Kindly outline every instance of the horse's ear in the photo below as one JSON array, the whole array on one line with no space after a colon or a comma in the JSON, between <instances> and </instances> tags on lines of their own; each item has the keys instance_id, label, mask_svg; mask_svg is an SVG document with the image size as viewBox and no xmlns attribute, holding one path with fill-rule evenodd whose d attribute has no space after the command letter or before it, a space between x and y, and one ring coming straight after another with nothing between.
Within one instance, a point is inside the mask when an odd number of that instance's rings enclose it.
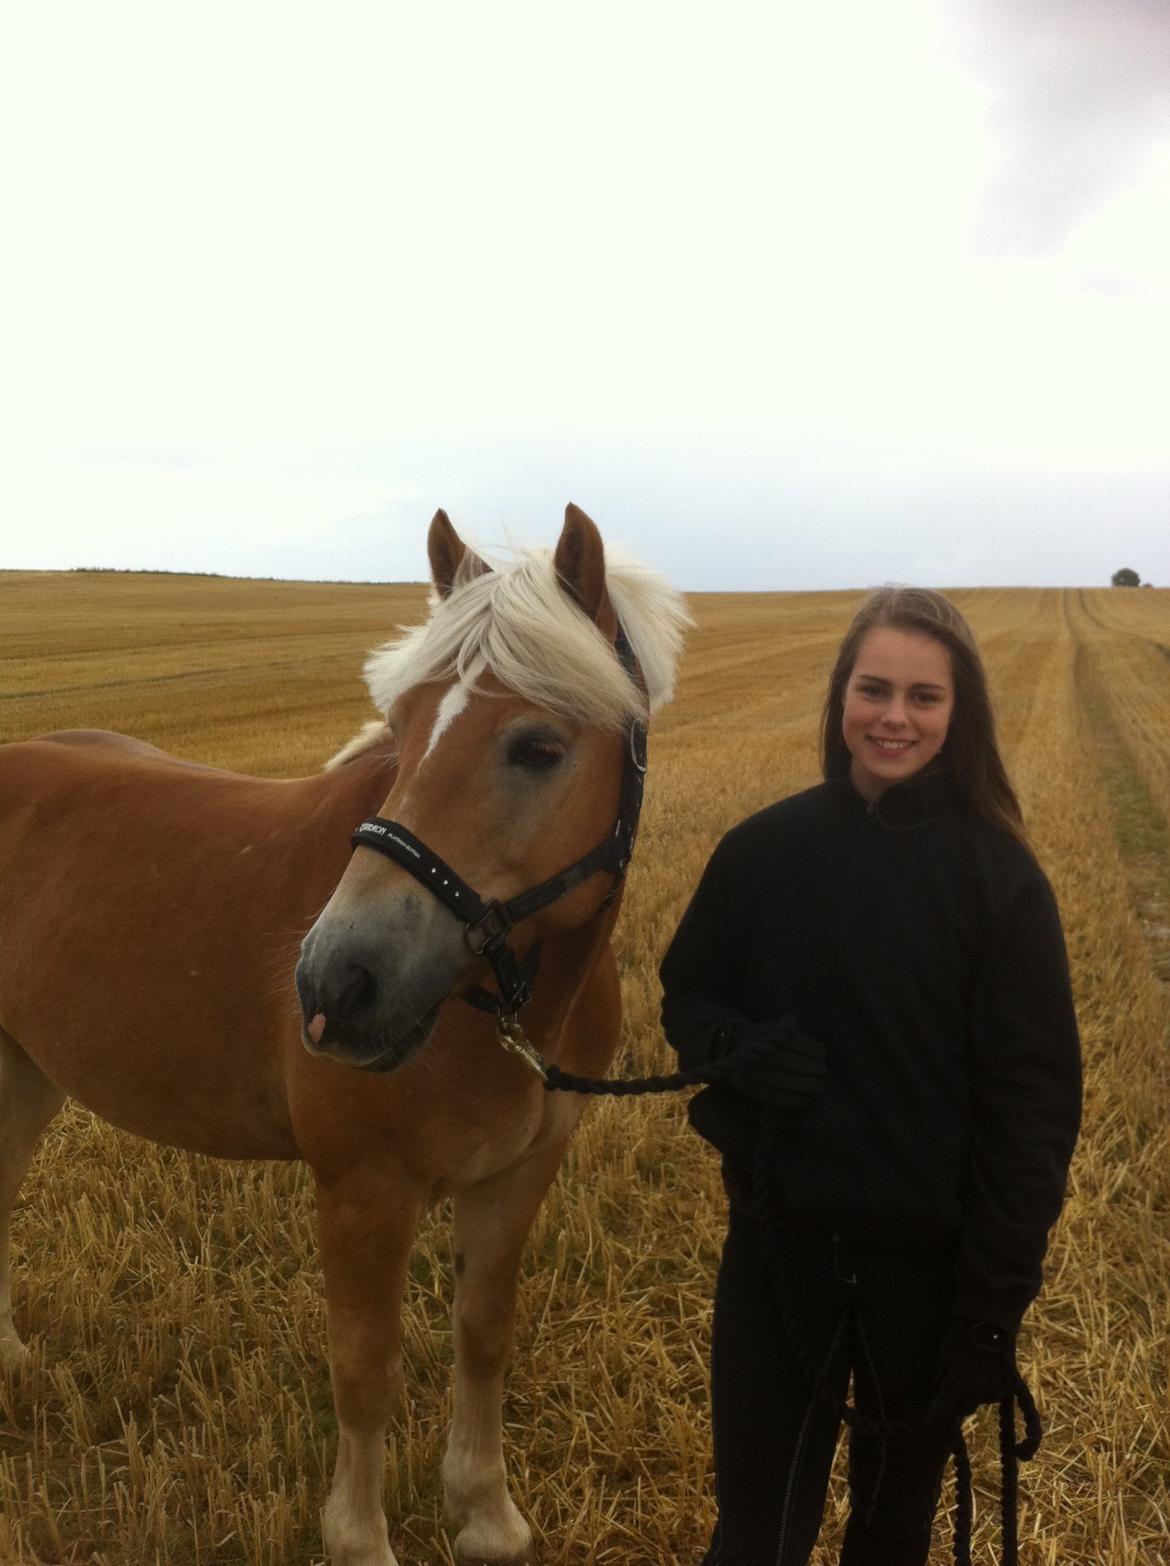
<instances>
[{"instance_id":1,"label":"horse's ear","mask_svg":"<svg viewBox=\"0 0 1170 1566\"><path fill-rule=\"evenodd\" d=\"M590 518L571 502L566 509L564 526L554 554L554 565L562 586L592 620L597 620L606 596L604 547L600 533Z\"/></svg>"},{"instance_id":2,"label":"horse's ear","mask_svg":"<svg viewBox=\"0 0 1170 1566\"><path fill-rule=\"evenodd\" d=\"M446 597L450 592L457 572L466 559L465 576L476 576L488 572L491 568L467 546L457 533L444 510L438 509L430 525L427 546L433 582L440 597Z\"/></svg>"}]
</instances>

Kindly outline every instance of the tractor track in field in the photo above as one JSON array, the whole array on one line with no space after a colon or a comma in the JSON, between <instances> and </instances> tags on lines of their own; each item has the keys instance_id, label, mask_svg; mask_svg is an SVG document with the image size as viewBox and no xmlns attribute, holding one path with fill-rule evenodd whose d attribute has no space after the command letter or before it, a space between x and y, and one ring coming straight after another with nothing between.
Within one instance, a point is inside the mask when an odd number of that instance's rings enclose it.
<instances>
[{"instance_id":1,"label":"tractor track in field","mask_svg":"<svg viewBox=\"0 0 1170 1566\"><path fill-rule=\"evenodd\" d=\"M1170 824L1156 801L1151 797L1109 703L1107 690L1095 665L1095 653L1078 630L1066 596L1065 613L1074 648L1074 680L1083 713L1094 732L1093 750L1100 756L1099 768L1110 806L1113 829L1127 878L1131 902L1138 916L1155 971L1162 984L1170 987ZM1100 628L1109 629L1087 605L1081 593L1078 606L1089 621ZM1139 638L1169 658L1170 653L1158 643Z\"/></svg>"}]
</instances>

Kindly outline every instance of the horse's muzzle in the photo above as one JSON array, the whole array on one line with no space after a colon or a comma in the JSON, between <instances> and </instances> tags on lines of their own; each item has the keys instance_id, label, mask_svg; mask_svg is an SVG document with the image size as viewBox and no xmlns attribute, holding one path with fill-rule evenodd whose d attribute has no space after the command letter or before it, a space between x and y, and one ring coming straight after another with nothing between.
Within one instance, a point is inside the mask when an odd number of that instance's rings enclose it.
<instances>
[{"instance_id":1,"label":"horse's muzzle","mask_svg":"<svg viewBox=\"0 0 1170 1566\"><path fill-rule=\"evenodd\" d=\"M408 970L383 943L371 952L346 929L342 935L318 923L306 938L294 977L302 1014L302 1041L309 1053L352 1067L388 1073L405 1063L424 1047L455 978L450 963L432 953L424 953Z\"/></svg>"}]
</instances>

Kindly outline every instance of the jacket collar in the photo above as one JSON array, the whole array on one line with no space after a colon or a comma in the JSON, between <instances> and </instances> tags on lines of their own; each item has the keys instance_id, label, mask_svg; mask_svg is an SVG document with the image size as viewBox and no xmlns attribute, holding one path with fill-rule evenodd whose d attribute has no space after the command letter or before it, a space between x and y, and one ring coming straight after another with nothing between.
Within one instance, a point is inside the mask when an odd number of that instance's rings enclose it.
<instances>
[{"instance_id":1,"label":"jacket collar","mask_svg":"<svg viewBox=\"0 0 1170 1566\"><path fill-rule=\"evenodd\" d=\"M899 829L917 826L936 819L954 809L957 802L949 768L945 759L940 757L905 781L889 785L875 801L869 802L857 791L849 777L849 755L846 751L833 756L825 782L836 796L859 812L871 815L885 826Z\"/></svg>"}]
</instances>

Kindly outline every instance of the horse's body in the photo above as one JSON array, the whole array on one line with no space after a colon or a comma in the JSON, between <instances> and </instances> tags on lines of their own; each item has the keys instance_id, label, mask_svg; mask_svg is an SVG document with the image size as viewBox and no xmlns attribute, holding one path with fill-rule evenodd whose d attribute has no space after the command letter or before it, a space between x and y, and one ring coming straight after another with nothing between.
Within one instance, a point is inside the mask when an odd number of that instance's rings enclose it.
<instances>
[{"instance_id":1,"label":"horse's body","mask_svg":"<svg viewBox=\"0 0 1170 1566\"><path fill-rule=\"evenodd\" d=\"M394 1566L381 1501L385 1433L401 1372L399 1311L409 1249L422 1212L439 1197L455 1195L455 1400L443 1479L461 1558L492 1562L524 1560L531 1534L506 1492L499 1406L522 1243L579 1113L579 1100L546 1092L527 1064L497 1048L495 1020L457 998L485 975L456 919L396 867L348 842L356 823L388 807L473 882L501 899L556 872L603 837L613 822L623 739L516 696L482 661L474 677L391 692L394 724L340 765L308 779L269 782L184 763L138 741L82 731L0 749L0 1362L19 1358L7 1274L7 1216L39 1133L67 1094L128 1131L218 1157L306 1158L315 1177L340 1449L323 1528L333 1566ZM615 1049L621 1008L609 937L621 899L596 875L536 920L517 952L541 938L539 974L524 1028L547 1059L582 1074L603 1070ZM570 510L555 566L604 639L610 632L599 539L586 518ZM438 517L430 544L439 595L457 595L480 567Z\"/></svg>"}]
</instances>

